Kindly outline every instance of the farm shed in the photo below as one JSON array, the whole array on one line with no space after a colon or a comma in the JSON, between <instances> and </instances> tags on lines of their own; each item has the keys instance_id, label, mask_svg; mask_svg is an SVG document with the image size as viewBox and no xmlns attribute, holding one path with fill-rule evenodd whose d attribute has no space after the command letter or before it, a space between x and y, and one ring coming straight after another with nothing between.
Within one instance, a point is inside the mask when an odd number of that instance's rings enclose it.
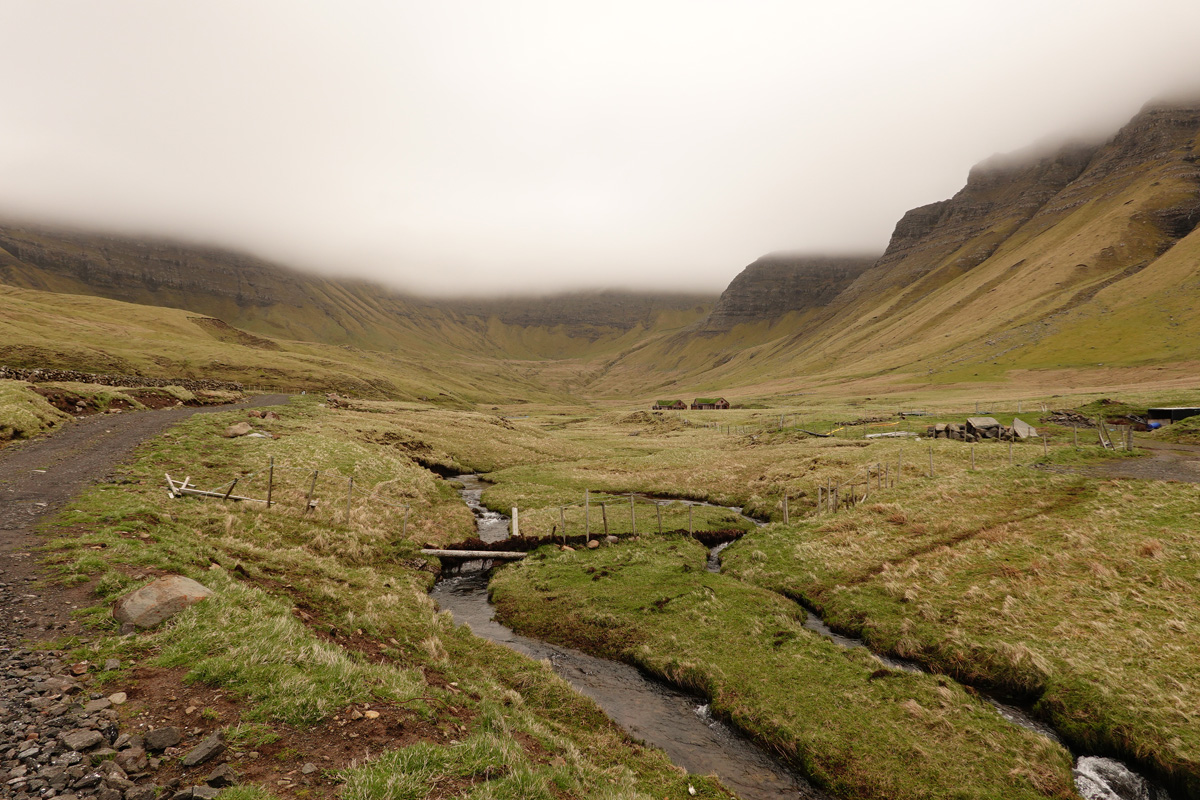
<instances>
[{"instance_id":1,"label":"farm shed","mask_svg":"<svg viewBox=\"0 0 1200 800\"><path fill-rule=\"evenodd\" d=\"M1200 407L1160 407L1158 408L1149 408L1147 414L1148 419L1152 422L1173 423L1192 416L1200 415Z\"/></svg>"},{"instance_id":2,"label":"farm shed","mask_svg":"<svg viewBox=\"0 0 1200 800\"><path fill-rule=\"evenodd\" d=\"M728 409L731 405L723 398L696 398L691 406L691 410L705 410Z\"/></svg>"},{"instance_id":3,"label":"farm shed","mask_svg":"<svg viewBox=\"0 0 1200 800\"><path fill-rule=\"evenodd\" d=\"M687 410L687 405L682 401L677 399L673 400L660 400L662 399L656 401L651 410Z\"/></svg>"}]
</instances>

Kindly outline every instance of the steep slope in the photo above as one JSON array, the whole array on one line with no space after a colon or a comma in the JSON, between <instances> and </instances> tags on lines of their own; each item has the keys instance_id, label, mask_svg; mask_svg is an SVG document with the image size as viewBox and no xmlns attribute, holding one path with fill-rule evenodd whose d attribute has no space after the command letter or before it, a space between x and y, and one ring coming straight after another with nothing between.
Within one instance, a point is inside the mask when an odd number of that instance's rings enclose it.
<instances>
[{"instance_id":1,"label":"steep slope","mask_svg":"<svg viewBox=\"0 0 1200 800\"><path fill-rule=\"evenodd\" d=\"M1199 244L1193 231L1200 220L1200 168L1196 149L1200 132L1200 101L1149 104L1111 139L1098 145L1072 143L1050 153L1031 151L990 159L971 171L966 186L952 198L912 210L899 221L885 254L828 303L766 325L761 320L737 321L716 338L694 331L652 343L613 362L596 386L626 384L641 371L647 391L666 391L677 383L713 389L792 378L807 381L885 374L920 381L993 380L1022 369L1086 369L1104 365L1200 360L1200 325L1184 287L1196 287ZM1169 339L1170 349L1151 344Z\"/></svg>"},{"instance_id":2,"label":"steep slope","mask_svg":"<svg viewBox=\"0 0 1200 800\"><path fill-rule=\"evenodd\" d=\"M819 256L797 253L773 253L762 257L743 269L722 294L713 310L700 326L700 330L707 333L726 332L738 325L773 321L787 314L802 314L825 307L877 260L875 256Z\"/></svg>"}]
</instances>

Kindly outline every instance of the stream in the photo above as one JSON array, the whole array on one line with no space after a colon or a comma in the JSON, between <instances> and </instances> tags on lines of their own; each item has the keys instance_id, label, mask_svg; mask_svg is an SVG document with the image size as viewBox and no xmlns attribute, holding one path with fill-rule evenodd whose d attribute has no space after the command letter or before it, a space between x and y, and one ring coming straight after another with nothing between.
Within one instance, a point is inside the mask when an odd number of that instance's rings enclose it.
<instances>
[{"instance_id":1,"label":"stream","mask_svg":"<svg viewBox=\"0 0 1200 800\"><path fill-rule=\"evenodd\" d=\"M457 623L469 625L473 633L539 660L548 660L558 674L579 691L596 702L604 712L633 737L664 750L675 764L694 774L714 774L743 800L766 800L779 797L830 798L738 732L711 716L706 702L649 678L630 666L516 634L496 621L487 594L489 562L464 563L436 584L430 594L441 609L451 611ZM1111 758L1078 755L1074 768L1076 790L1086 800L1173 800L1171 794ZM479 538L488 543L508 538L508 517L485 508L480 499L487 484L476 475L462 475L452 478L464 486L459 492L476 517ZM1062 744L1054 729L1018 707L981 693L1004 719ZM806 619L804 627L845 648L866 648L865 641L833 632L814 610L805 606ZM927 671L918 663L874 653L889 668L913 672ZM733 542L726 542L710 548L706 569L717 574L721 571L720 553ZM743 516L741 508L728 509ZM759 526L763 522L746 517ZM682 500L697 505L711 504Z\"/></svg>"},{"instance_id":2,"label":"stream","mask_svg":"<svg viewBox=\"0 0 1200 800\"><path fill-rule=\"evenodd\" d=\"M738 732L712 716L706 701L648 678L631 666L590 656L579 651L519 635L496 621L487 595L488 573L481 569L488 562L470 562L437 583L430 594L441 609L451 611L457 623L469 625L473 633L538 660L548 660L557 674L593 701L630 736L665 751L673 763L696 775L716 774L723 784L744 800L773 800L787 797L814 800L832 800ZM479 538L488 543L508 538L508 517L485 509L479 499L487 485L475 475L463 475L452 478L463 485L462 497L476 515Z\"/></svg>"}]
</instances>

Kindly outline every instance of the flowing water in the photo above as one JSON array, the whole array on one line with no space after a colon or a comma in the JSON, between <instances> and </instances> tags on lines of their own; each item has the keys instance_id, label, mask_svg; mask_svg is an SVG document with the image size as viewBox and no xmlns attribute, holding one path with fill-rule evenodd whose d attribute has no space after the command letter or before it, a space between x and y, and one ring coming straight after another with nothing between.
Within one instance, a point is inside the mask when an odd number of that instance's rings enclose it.
<instances>
[{"instance_id":1,"label":"flowing water","mask_svg":"<svg viewBox=\"0 0 1200 800\"><path fill-rule=\"evenodd\" d=\"M473 633L539 660L549 660L557 674L591 699L633 737L664 750L674 763L694 774L714 774L743 800L769 800L775 798L828 798L750 742L712 716L703 701L645 677L633 667L519 635L494 620L492 608L487 599L488 574L480 572L443 579L430 593L441 609L451 611L457 623L469 625Z\"/></svg>"},{"instance_id":2,"label":"flowing water","mask_svg":"<svg viewBox=\"0 0 1200 800\"><path fill-rule=\"evenodd\" d=\"M487 596L488 574L482 571L467 572L467 564L461 574L441 579L430 593L441 609L451 611L457 623L469 625L473 633L536 659L549 661L557 673L580 692L593 700L632 737L662 749L675 764L695 774L716 774L724 784L744 800L772 800L776 798L829 799L825 795L721 721L713 717L706 702L648 678L632 667L519 635L496 621ZM508 538L508 517L485 510L479 500L485 485L475 474L455 477L465 488L460 492L476 515L480 539L490 542Z\"/></svg>"},{"instance_id":3,"label":"flowing water","mask_svg":"<svg viewBox=\"0 0 1200 800\"><path fill-rule=\"evenodd\" d=\"M473 633L540 660L548 660L558 674L591 699L632 736L664 750L674 763L695 774L715 774L743 800L765 800L782 797L829 798L733 729L713 717L704 701L646 677L632 667L518 635L495 620L487 596L487 562L474 562L458 566L461 573L439 581L430 594L442 609L451 611L458 623L470 625ZM1171 800L1171 795L1113 759L1090 756L1078 757L1074 769L1076 789L1085 800ZM464 485L460 493L477 518L478 537L485 542L501 541L509 536L509 518L482 506L481 495L487 485L476 475L461 475L453 478ZM990 697L986 698L1004 718L1062 744L1054 729L1019 708ZM805 627L846 648L866 647L864 641L833 632L812 609L806 608ZM926 671L915 662L875 654L889 668L907 671ZM706 568L713 573L721 571L720 554L731 542L711 547ZM733 507L729 509L758 525L764 524ZM699 506L712 504L682 500Z\"/></svg>"},{"instance_id":4,"label":"flowing water","mask_svg":"<svg viewBox=\"0 0 1200 800\"><path fill-rule=\"evenodd\" d=\"M1171 795L1165 790L1130 770L1125 764L1109 758L1090 756L1077 757L1073 772L1076 789L1085 800L1171 800ZM1024 709L981 693L1000 715L1010 722L1046 737L1061 745L1066 745L1051 726L1035 718ZM806 614L804 627L847 649L867 647L866 643L860 639L839 634L830 629L813 609L802 604ZM873 653L888 668L912 672L929 672L916 662ZM714 561L725 545L710 549L709 568L716 562L716 571L720 570L719 561Z\"/></svg>"}]
</instances>

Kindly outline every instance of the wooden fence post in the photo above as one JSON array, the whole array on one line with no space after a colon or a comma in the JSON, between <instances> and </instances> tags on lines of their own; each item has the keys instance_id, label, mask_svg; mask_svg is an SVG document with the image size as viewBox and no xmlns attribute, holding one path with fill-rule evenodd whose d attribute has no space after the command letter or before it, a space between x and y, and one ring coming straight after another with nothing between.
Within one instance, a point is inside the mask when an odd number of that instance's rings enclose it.
<instances>
[{"instance_id":1,"label":"wooden fence post","mask_svg":"<svg viewBox=\"0 0 1200 800\"><path fill-rule=\"evenodd\" d=\"M310 484L310 488L308 493L306 496L306 508L304 513L307 513L312 510L313 506L315 491L315 485L319 474L319 470L314 470Z\"/></svg>"},{"instance_id":2,"label":"wooden fence post","mask_svg":"<svg viewBox=\"0 0 1200 800\"><path fill-rule=\"evenodd\" d=\"M519 528L518 507L512 507L511 512L511 534L513 538L520 538Z\"/></svg>"},{"instance_id":3,"label":"wooden fence post","mask_svg":"<svg viewBox=\"0 0 1200 800\"><path fill-rule=\"evenodd\" d=\"M350 520L352 496L354 485L354 481L353 476L350 476L348 480L348 485L346 505L345 521L348 526Z\"/></svg>"},{"instance_id":4,"label":"wooden fence post","mask_svg":"<svg viewBox=\"0 0 1200 800\"><path fill-rule=\"evenodd\" d=\"M1048 437L1043 433L1042 438L1041 436L1043 442L1044 456L1048 456Z\"/></svg>"},{"instance_id":5,"label":"wooden fence post","mask_svg":"<svg viewBox=\"0 0 1200 800\"><path fill-rule=\"evenodd\" d=\"M688 505L689 529L689 534L694 534L693 521L693 515L694 505L690 503Z\"/></svg>"},{"instance_id":6,"label":"wooden fence post","mask_svg":"<svg viewBox=\"0 0 1200 800\"><path fill-rule=\"evenodd\" d=\"M636 535L636 523L635 500L634 496L631 492L629 496L631 511L631 534Z\"/></svg>"},{"instance_id":7,"label":"wooden fence post","mask_svg":"<svg viewBox=\"0 0 1200 800\"><path fill-rule=\"evenodd\" d=\"M607 520L606 507L606 503L601 503L600 506L602 514L603 527L606 538L609 534L609 529Z\"/></svg>"},{"instance_id":8,"label":"wooden fence post","mask_svg":"<svg viewBox=\"0 0 1200 800\"><path fill-rule=\"evenodd\" d=\"M567 533L565 521L565 507L560 505L560 523L563 539L563 544L566 545L567 541Z\"/></svg>"},{"instance_id":9,"label":"wooden fence post","mask_svg":"<svg viewBox=\"0 0 1200 800\"><path fill-rule=\"evenodd\" d=\"M268 484L267 501L267 508L270 508L272 504L273 484L273 477L274 461L273 456L269 458Z\"/></svg>"},{"instance_id":10,"label":"wooden fence post","mask_svg":"<svg viewBox=\"0 0 1200 800\"><path fill-rule=\"evenodd\" d=\"M1078 430L1077 425L1073 425L1073 445L1076 450L1078 449Z\"/></svg>"},{"instance_id":11,"label":"wooden fence post","mask_svg":"<svg viewBox=\"0 0 1200 800\"><path fill-rule=\"evenodd\" d=\"M585 541L590 541L590 495L589 490L585 489Z\"/></svg>"},{"instance_id":12,"label":"wooden fence post","mask_svg":"<svg viewBox=\"0 0 1200 800\"><path fill-rule=\"evenodd\" d=\"M662 507L660 503L655 503L657 515L658 532L661 536L662 532Z\"/></svg>"},{"instance_id":13,"label":"wooden fence post","mask_svg":"<svg viewBox=\"0 0 1200 800\"><path fill-rule=\"evenodd\" d=\"M933 454L933 446L931 445L929 449L929 476L931 479L934 475Z\"/></svg>"},{"instance_id":14,"label":"wooden fence post","mask_svg":"<svg viewBox=\"0 0 1200 800\"><path fill-rule=\"evenodd\" d=\"M783 498L783 520L785 525L790 523L789 516L788 493L785 491Z\"/></svg>"}]
</instances>

